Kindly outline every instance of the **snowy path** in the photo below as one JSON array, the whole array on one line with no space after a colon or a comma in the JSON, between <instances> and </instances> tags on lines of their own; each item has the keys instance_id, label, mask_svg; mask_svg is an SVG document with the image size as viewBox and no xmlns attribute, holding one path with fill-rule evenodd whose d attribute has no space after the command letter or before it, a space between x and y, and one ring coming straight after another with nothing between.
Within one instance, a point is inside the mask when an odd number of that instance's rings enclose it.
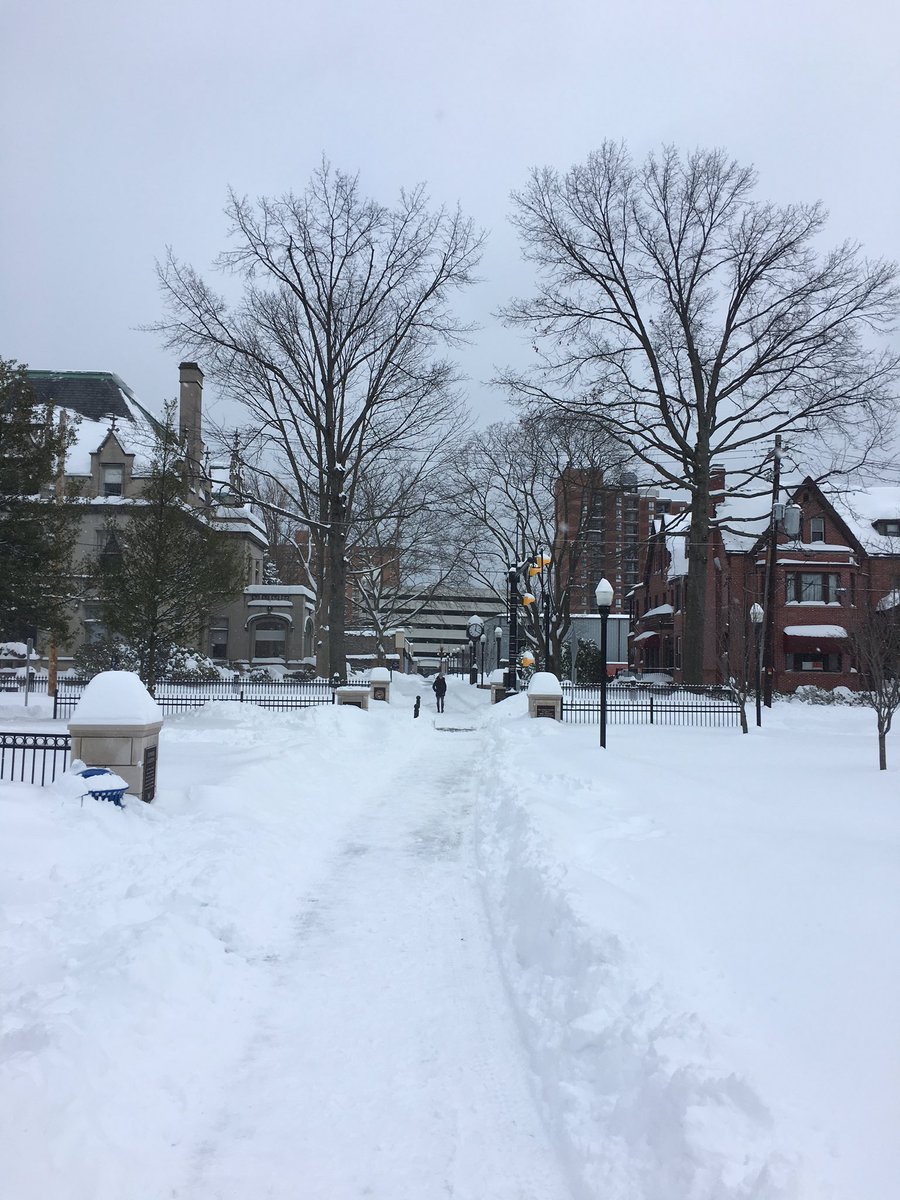
<instances>
[{"instance_id":1,"label":"snowy path","mask_svg":"<svg viewBox=\"0 0 900 1200\"><path fill-rule=\"evenodd\" d=\"M473 733L431 733L416 746L397 776L383 779L352 831L335 849L320 888L304 898L294 917L296 940L292 953L271 964L271 987L259 1007L254 1034L232 1074L226 1099L195 1150L188 1180L172 1194L199 1200L244 1200L247 1196L340 1200L351 1197L558 1200L570 1196L530 1094L526 1064L487 929L475 869L471 830L471 758L480 743Z\"/></svg>"}]
</instances>

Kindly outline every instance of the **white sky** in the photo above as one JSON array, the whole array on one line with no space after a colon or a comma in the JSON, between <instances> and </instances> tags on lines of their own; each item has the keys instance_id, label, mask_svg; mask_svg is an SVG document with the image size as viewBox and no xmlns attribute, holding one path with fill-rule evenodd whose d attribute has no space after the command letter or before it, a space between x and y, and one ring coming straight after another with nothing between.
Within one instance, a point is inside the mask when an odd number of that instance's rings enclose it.
<instances>
[{"instance_id":1,"label":"white sky","mask_svg":"<svg viewBox=\"0 0 900 1200\"><path fill-rule=\"evenodd\" d=\"M480 284L462 310L484 327L463 358L473 408L482 418L502 416L503 400L486 385L494 365L522 359L529 352L491 316L497 306L527 289L530 276L507 221L510 189L521 187L534 164L568 168L607 137L627 139L637 156L667 140L684 147L721 145L760 171L759 197L781 202L822 199L831 210L830 239L859 238L870 255L900 258L898 214L898 9L893 0L859 0L854 6L827 0L629 0L568 0L553 6L528 0L457 0L453 3L273 0L238 4L230 0L43 0L7 0L0 8L0 224L4 242L0 275L0 354L40 369L116 371L154 410L177 392L177 362L139 327L161 313L153 266L167 246L202 270L224 244L226 187L254 195L302 189L324 152L341 169L360 172L364 192L391 203L401 186L427 180L434 202L457 203L491 232Z\"/></svg>"}]
</instances>

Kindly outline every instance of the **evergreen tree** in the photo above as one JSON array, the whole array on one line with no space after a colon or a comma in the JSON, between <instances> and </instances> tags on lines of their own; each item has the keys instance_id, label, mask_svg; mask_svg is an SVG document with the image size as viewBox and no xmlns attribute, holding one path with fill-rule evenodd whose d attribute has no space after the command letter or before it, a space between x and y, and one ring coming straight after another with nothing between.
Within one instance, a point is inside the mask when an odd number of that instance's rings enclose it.
<instances>
[{"instance_id":1,"label":"evergreen tree","mask_svg":"<svg viewBox=\"0 0 900 1200\"><path fill-rule=\"evenodd\" d=\"M600 650L596 643L591 640L579 639L575 665L575 671L577 682L581 684L599 684L602 679L602 663Z\"/></svg>"},{"instance_id":2,"label":"evergreen tree","mask_svg":"<svg viewBox=\"0 0 900 1200\"><path fill-rule=\"evenodd\" d=\"M196 642L212 609L238 596L245 583L246 566L226 534L215 529L207 513L188 504L189 489L183 447L174 423L174 411L168 408L157 442L147 487L124 526L111 525L106 545L93 570L94 585L107 632L121 636L138 650L140 677L152 693L171 645Z\"/></svg>"},{"instance_id":3,"label":"evergreen tree","mask_svg":"<svg viewBox=\"0 0 900 1200\"><path fill-rule=\"evenodd\" d=\"M0 358L0 638L22 640L45 628L61 638L67 633L66 603L72 587L70 563L74 540L73 513L55 487L49 486L61 475L69 434L50 408L39 403L27 380L26 367Z\"/></svg>"}]
</instances>

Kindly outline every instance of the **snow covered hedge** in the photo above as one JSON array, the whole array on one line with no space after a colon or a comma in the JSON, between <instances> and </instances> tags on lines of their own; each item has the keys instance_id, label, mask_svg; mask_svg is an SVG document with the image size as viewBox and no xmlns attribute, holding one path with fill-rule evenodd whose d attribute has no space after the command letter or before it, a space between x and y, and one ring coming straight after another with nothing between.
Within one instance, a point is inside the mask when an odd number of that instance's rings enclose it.
<instances>
[{"instance_id":1,"label":"snow covered hedge","mask_svg":"<svg viewBox=\"0 0 900 1200\"><path fill-rule=\"evenodd\" d=\"M860 695L846 687L840 686L833 689L827 689L812 685L802 685L793 693L779 695L779 699L790 702L797 702L816 705L830 705L863 706L864 702Z\"/></svg>"}]
</instances>

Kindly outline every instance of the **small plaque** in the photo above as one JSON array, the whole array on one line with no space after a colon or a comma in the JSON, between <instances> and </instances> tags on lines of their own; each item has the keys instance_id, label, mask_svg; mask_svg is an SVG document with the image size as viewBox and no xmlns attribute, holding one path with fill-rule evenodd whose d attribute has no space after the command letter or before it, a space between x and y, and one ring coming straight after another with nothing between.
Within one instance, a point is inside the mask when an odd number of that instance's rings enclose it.
<instances>
[{"instance_id":1,"label":"small plaque","mask_svg":"<svg viewBox=\"0 0 900 1200\"><path fill-rule=\"evenodd\" d=\"M373 689L373 699L380 701L386 701L386 688L383 686L375 686Z\"/></svg>"},{"instance_id":2,"label":"small plaque","mask_svg":"<svg viewBox=\"0 0 900 1200\"><path fill-rule=\"evenodd\" d=\"M545 718L556 719L556 706L552 704L536 704L536 716L539 718Z\"/></svg>"},{"instance_id":3,"label":"small plaque","mask_svg":"<svg viewBox=\"0 0 900 1200\"><path fill-rule=\"evenodd\" d=\"M155 796L155 791L158 750L156 746L145 748L144 757L143 782L141 798L144 802L151 803Z\"/></svg>"}]
</instances>

